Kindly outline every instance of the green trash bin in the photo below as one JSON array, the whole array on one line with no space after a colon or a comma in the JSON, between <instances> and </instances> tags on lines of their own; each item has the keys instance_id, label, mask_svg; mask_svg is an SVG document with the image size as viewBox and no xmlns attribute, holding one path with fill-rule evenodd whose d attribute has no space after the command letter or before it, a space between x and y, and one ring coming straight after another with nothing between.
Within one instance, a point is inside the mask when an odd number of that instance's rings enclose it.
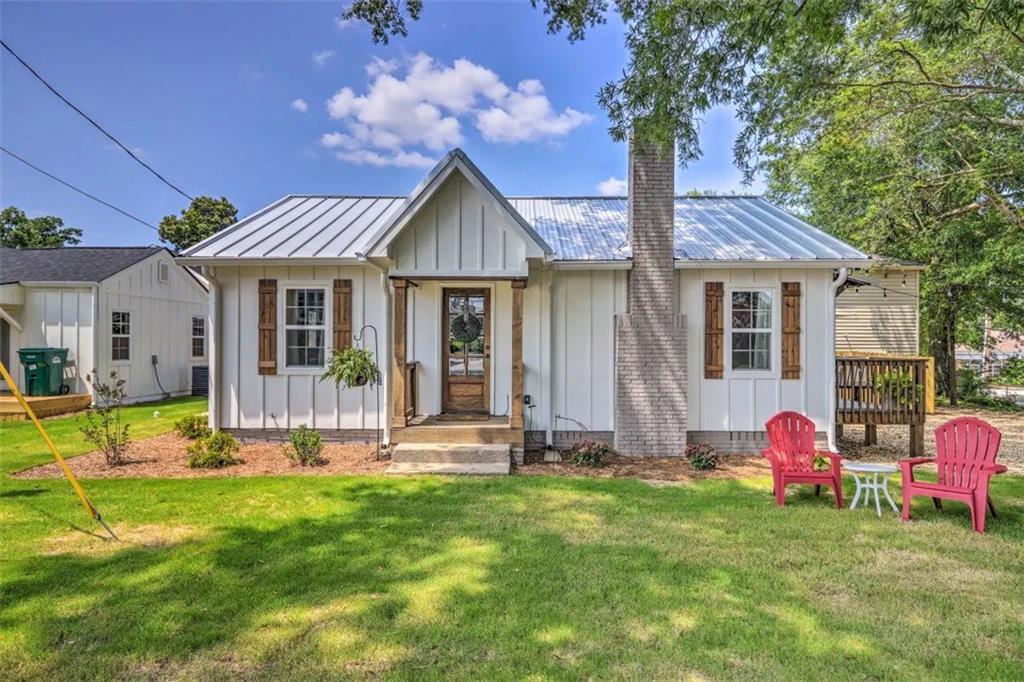
<instances>
[{"instance_id":1,"label":"green trash bin","mask_svg":"<svg viewBox=\"0 0 1024 682\"><path fill-rule=\"evenodd\" d=\"M31 396L49 396L67 394L71 388L64 383L64 371L67 361L68 349L62 348L39 347L37 348L23 348L19 350L19 359L24 367L25 387L25 394Z\"/></svg>"}]
</instances>

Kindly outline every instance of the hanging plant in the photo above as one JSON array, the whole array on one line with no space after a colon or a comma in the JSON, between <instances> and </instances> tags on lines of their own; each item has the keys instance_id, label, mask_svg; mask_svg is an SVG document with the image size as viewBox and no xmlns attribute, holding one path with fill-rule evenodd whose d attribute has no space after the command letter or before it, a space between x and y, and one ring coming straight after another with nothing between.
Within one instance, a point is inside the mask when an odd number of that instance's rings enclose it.
<instances>
[{"instance_id":1,"label":"hanging plant","mask_svg":"<svg viewBox=\"0 0 1024 682\"><path fill-rule=\"evenodd\" d=\"M352 347L348 347L340 351L334 351L324 370L321 380L330 379L337 385L343 384L349 388L364 386L368 383L381 384L382 374L374 359L373 355L369 350Z\"/></svg>"},{"instance_id":2,"label":"hanging plant","mask_svg":"<svg viewBox=\"0 0 1024 682\"><path fill-rule=\"evenodd\" d=\"M469 343L478 338L482 329L482 321L478 316L474 315L469 306L464 306L461 314L453 319L451 323L451 334L457 340L463 343Z\"/></svg>"}]
</instances>

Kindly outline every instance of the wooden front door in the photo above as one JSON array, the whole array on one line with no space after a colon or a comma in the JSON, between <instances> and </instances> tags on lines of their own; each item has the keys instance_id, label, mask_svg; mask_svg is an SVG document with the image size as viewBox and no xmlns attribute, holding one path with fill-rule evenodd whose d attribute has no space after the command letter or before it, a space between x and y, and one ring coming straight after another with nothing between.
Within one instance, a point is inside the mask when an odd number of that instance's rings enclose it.
<instances>
[{"instance_id":1,"label":"wooden front door","mask_svg":"<svg viewBox=\"0 0 1024 682\"><path fill-rule=\"evenodd\" d=\"M442 411L446 413L470 413L485 414L489 413L490 357L490 291L486 289L444 289L442 329L443 341Z\"/></svg>"}]
</instances>

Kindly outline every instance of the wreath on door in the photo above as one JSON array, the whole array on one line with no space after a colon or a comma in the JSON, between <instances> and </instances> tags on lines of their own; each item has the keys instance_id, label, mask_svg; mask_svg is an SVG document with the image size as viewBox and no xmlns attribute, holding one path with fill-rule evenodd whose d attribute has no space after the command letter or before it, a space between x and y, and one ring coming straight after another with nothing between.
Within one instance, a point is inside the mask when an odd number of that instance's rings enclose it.
<instances>
[{"instance_id":1,"label":"wreath on door","mask_svg":"<svg viewBox=\"0 0 1024 682\"><path fill-rule=\"evenodd\" d=\"M482 329L482 320L478 316L474 314L469 304L463 306L460 314L452 320L451 327L452 336L457 340L463 343L469 343L478 338Z\"/></svg>"}]
</instances>

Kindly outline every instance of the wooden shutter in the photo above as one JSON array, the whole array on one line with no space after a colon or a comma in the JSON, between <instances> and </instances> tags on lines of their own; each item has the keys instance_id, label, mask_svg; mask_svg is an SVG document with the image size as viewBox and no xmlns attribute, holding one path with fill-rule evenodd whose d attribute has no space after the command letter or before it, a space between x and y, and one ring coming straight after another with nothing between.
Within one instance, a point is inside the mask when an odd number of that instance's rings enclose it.
<instances>
[{"instance_id":1,"label":"wooden shutter","mask_svg":"<svg viewBox=\"0 0 1024 682\"><path fill-rule=\"evenodd\" d=\"M333 350L340 351L351 346L353 333L352 324L352 279L335 279L333 285Z\"/></svg>"},{"instance_id":2,"label":"wooden shutter","mask_svg":"<svg viewBox=\"0 0 1024 682\"><path fill-rule=\"evenodd\" d=\"M800 282L783 282L782 287L782 337L781 341L782 355L782 379L799 379L801 370L800 346L801 286Z\"/></svg>"},{"instance_id":3,"label":"wooden shutter","mask_svg":"<svg viewBox=\"0 0 1024 682\"><path fill-rule=\"evenodd\" d=\"M258 349L258 374L263 375L276 375L277 361L277 283L275 279L260 279L258 287L259 304Z\"/></svg>"},{"instance_id":4,"label":"wooden shutter","mask_svg":"<svg viewBox=\"0 0 1024 682\"><path fill-rule=\"evenodd\" d=\"M724 360L724 282L705 282L705 355L704 378L709 379L723 379Z\"/></svg>"}]
</instances>

